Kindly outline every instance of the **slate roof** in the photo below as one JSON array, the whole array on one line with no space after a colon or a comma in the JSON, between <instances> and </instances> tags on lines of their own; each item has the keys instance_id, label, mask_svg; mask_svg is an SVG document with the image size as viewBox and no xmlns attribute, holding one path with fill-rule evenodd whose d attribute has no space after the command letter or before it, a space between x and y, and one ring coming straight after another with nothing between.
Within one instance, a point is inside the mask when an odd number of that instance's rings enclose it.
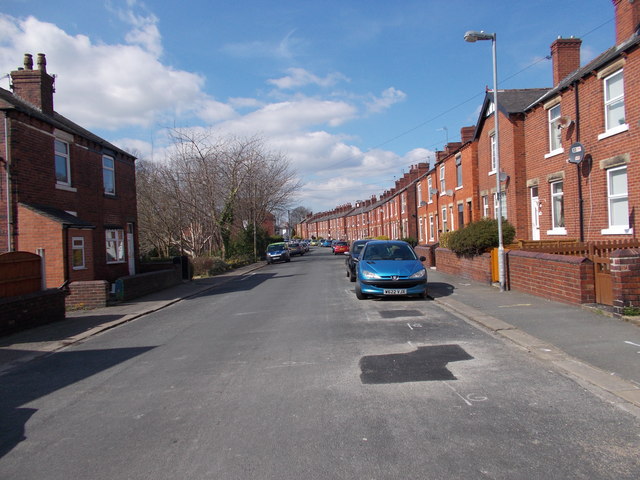
<instances>
[{"instance_id":1,"label":"slate roof","mask_svg":"<svg viewBox=\"0 0 640 480\"><path fill-rule=\"evenodd\" d=\"M59 129L82 137L102 146L104 148L123 155L134 158L134 156L78 125L67 118L55 112L52 116L46 115L40 110L24 100L5 89L0 88L0 110L16 110L45 122Z\"/></svg>"},{"instance_id":2,"label":"slate roof","mask_svg":"<svg viewBox=\"0 0 640 480\"><path fill-rule=\"evenodd\" d=\"M63 210L48 206L32 204L25 202L20 202L21 205L36 213L67 227L89 229L93 229L97 227L93 224L68 213Z\"/></svg>"}]
</instances>

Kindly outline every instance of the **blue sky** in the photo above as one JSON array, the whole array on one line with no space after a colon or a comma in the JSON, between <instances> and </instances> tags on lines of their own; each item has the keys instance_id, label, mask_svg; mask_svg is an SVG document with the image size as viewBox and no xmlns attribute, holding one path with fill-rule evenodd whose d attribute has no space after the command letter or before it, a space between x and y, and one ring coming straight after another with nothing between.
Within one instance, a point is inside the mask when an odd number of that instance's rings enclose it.
<instances>
[{"instance_id":1,"label":"blue sky","mask_svg":"<svg viewBox=\"0 0 640 480\"><path fill-rule=\"evenodd\" d=\"M448 141L459 141L461 127L475 125L486 86L492 86L491 42L465 43L463 37L466 30L496 31L500 89L551 87L550 45L557 36L582 38L582 64L616 43L612 0L397 0L322 0L149 1L127 0L3 0L0 9L0 77L21 66L23 53L46 53L49 73L56 74L55 111L143 158L163 161L168 127L206 129L216 136L261 136L270 149L285 154L305 186L291 206L302 205L316 212L385 192L411 165L434 158L433 153ZM3 78L0 87L8 89L9 81Z\"/></svg>"}]
</instances>

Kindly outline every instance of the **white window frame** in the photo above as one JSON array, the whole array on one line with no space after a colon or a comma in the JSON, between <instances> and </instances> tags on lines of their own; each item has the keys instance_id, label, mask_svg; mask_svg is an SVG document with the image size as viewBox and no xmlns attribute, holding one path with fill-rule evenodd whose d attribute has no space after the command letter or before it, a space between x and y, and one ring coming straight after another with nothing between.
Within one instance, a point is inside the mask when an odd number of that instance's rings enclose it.
<instances>
[{"instance_id":1,"label":"white window frame","mask_svg":"<svg viewBox=\"0 0 640 480\"><path fill-rule=\"evenodd\" d=\"M506 192L503 191L500 196L502 218L507 220L507 209L506 196ZM493 195L494 213L493 218L496 219L498 218L498 195L494 192Z\"/></svg>"},{"instance_id":2,"label":"white window frame","mask_svg":"<svg viewBox=\"0 0 640 480\"><path fill-rule=\"evenodd\" d=\"M416 184L417 196L416 205L418 208L422 205L419 204L423 201L422 198L422 186L421 182L419 182Z\"/></svg>"},{"instance_id":3,"label":"white window frame","mask_svg":"<svg viewBox=\"0 0 640 480\"><path fill-rule=\"evenodd\" d=\"M115 169L115 158L111 156L107 155L102 155L102 161L103 183L104 193L108 195L115 195L116 191L115 180L116 182ZM107 188L107 177L110 177L113 188L110 192ZM105 165L105 161L111 161L111 166Z\"/></svg>"},{"instance_id":4,"label":"white window frame","mask_svg":"<svg viewBox=\"0 0 640 480\"><path fill-rule=\"evenodd\" d=\"M550 193L551 221L552 229L547 231L547 235L566 235L566 215L564 205L564 180L559 180L549 183ZM558 201L561 202L563 215L563 225L559 225L559 221L556 217L555 206ZM561 192L556 191L556 187L560 185L562 188Z\"/></svg>"},{"instance_id":5,"label":"white window frame","mask_svg":"<svg viewBox=\"0 0 640 480\"><path fill-rule=\"evenodd\" d=\"M560 124L561 110L560 104L556 104L548 110L548 122L549 144L549 153L544 157L547 158L562 153L563 153L561 129L559 127Z\"/></svg>"},{"instance_id":6,"label":"white window frame","mask_svg":"<svg viewBox=\"0 0 640 480\"><path fill-rule=\"evenodd\" d=\"M86 269L85 256L85 250L84 237L72 237L72 253L71 257L72 267L73 270L81 270ZM79 251L81 255L81 264L75 265L75 251Z\"/></svg>"},{"instance_id":7,"label":"white window frame","mask_svg":"<svg viewBox=\"0 0 640 480\"><path fill-rule=\"evenodd\" d=\"M54 167L56 182L59 185L70 187L71 185L70 151L70 144L67 142L57 138L54 138ZM65 166L66 174L66 179L62 180L58 178L57 165L59 159L64 162ZM58 152L58 144L64 145L65 149L65 152Z\"/></svg>"},{"instance_id":8,"label":"white window frame","mask_svg":"<svg viewBox=\"0 0 640 480\"><path fill-rule=\"evenodd\" d=\"M445 233L450 230L448 229L447 214L447 210L446 206L442 207L441 214L442 228L442 232Z\"/></svg>"},{"instance_id":9,"label":"white window frame","mask_svg":"<svg viewBox=\"0 0 640 480\"><path fill-rule=\"evenodd\" d=\"M401 212L403 215L406 211L406 192L402 194L401 195Z\"/></svg>"},{"instance_id":10,"label":"white window frame","mask_svg":"<svg viewBox=\"0 0 640 480\"><path fill-rule=\"evenodd\" d=\"M455 160L456 164L456 189L461 189L463 186L463 180L462 161L461 156L457 156Z\"/></svg>"},{"instance_id":11,"label":"white window frame","mask_svg":"<svg viewBox=\"0 0 640 480\"><path fill-rule=\"evenodd\" d=\"M428 202L426 203L430 204L434 202L433 201L431 191L433 187L432 182L432 178L430 174L427 178L427 184L428 190L427 194L428 198Z\"/></svg>"},{"instance_id":12,"label":"white window frame","mask_svg":"<svg viewBox=\"0 0 640 480\"><path fill-rule=\"evenodd\" d=\"M439 172L440 188L440 195L442 195L445 193L446 189L445 169L445 165L441 165L440 168Z\"/></svg>"},{"instance_id":13,"label":"white window frame","mask_svg":"<svg viewBox=\"0 0 640 480\"><path fill-rule=\"evenodd\" d=\"M112 264L125 263L126 259L125 252L125 244L124 229L105 229L106 245L106 264ZM109 253L111 248L115 255Z\"/></svg>"},{"instance_id":14,"label":"white window frame","mask_svg":"<svg viewBox=\"0 0 640 480\"><path fill-rule=\"evenodd\" d=\"M603 78L603 96L604 108L605 132L597 137L599 140L628 130L629 126L626 122L626 115L624 97L624 83L623 70L622 68ZM622 124L618 123L617 125L609 125L609 116L608 114L610 107L621 101L624 115ZM622 83L622 94L616 97L611 98L607 98L607 94L609 81L620 74L620 80Z\"/></svg>"},{"instance_id":15,"label":"white window frame","mask_svg":"<svg viewBox=\"0 0 640 480\"><path fill-rule=\"evenodd\" d=\"M484 217L489 218L490 214L489 209L489 199L488 195L487 195L482 196L483 218Z\"/></svg>"},{"instance_id":16,"label":"white window frame","mask_svg":"<svg viewBox=\"0 0 640 480\"><path fill-rule=\"evenodd\" d=\"M607 169L607 198L608 228L601 231L601 234L608 235L633 234L633 230L628 223L628 176L627 165L618 167ZM618 202L621 200L626 200L627 206L627 220L626 224L612 224L612 206L614 202ZM625 192L612 193L612 174L624 170L627 178L626 184L627 188Z\"/></svg>"},{"instance_id":17,"label":"white window frame","mask_svg":"<svg viewBox=\"0 0 640 480\"><path fill-rule=\"evenodd\" d=\"M455 230L455 219L453 209L453 205L449 205L449 217L451 225L451 226L450 230L453 231Z\"/></svg>"},{"instance_id":18,"label":"white window frame","mask_svg":"<svg viewBox=\"0 0 640 480\"><path fill-rule=\"evenodd\" d=\"M419 241L422 242L424 238L423 235L424 220L422 216L420 216L419 219Z\"/></svg>"},{"instance_id":19,"label":"white window frame","mask_svg":"<svg viewBox=\"0 0 640 480\"><path fill-rule=\"evenodd\" d=\"M496 173L496 139L495 132L494 132L489 135L490 144L490 149L491 163L490 170L488 174L488 175L492 175Z\"/></svg>"},{"instance_id":20,"label":"white window frame","mask_svg":"<svg viewBox=\"0 0 640 480\"><path fill-rule=\"evenodd\" d=\"M434 241L435 239L435 232L434 215L432 214L430 215L429 216L429 232L428 237L429 235L429 241Z\"/></svg>"}]
</instances>

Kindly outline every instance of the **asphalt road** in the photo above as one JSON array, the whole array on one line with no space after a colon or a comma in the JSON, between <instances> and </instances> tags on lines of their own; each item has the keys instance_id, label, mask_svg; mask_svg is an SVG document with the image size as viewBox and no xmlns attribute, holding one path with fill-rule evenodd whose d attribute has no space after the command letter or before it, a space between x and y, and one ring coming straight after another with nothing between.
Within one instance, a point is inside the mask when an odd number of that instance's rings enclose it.
<instances>
[{"instance_id":1,"label":"asphalt road","mask_svg":"<svg viewBox=\"0 0 640 480\"><path fill-rule=\"evenodd\" d=\"M527 354L437 306L433 301L412 299L357 300L345 273L343 257L331 255L328 249L319 248L286 264L270 265L223 287L178 303L16 369L0 378L0 479L157 479L458 479L636 479L640 470L640 422Z\"/></svg>"}]
</instances>

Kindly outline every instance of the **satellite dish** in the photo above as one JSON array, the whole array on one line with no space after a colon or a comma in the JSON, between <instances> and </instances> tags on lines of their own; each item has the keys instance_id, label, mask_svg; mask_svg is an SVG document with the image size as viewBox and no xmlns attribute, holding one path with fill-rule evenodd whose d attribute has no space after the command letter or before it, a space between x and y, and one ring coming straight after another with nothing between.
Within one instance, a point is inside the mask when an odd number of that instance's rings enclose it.
<instances>
[{"instance_id":1,"label":"satellite dish","mask_svg":"<svg viewBox=\"0 0 640 480\"><path fill-rule=\"evenodd\" d=\"M568 128L573 122L573 121L570 117L566 116L561 116L558 120L558 126L557 128L561 129Z\"/></svg>"},{"instance_id":2,"label":"satellite dish","mask_svg":"<svg viewBox=\"0 0 640 480\"><path fill-rule=\"evenodd\" d=\"M453 190L450 189L446 191L445 194L449 196L452 196L453 194Z\"/></svg>"},{"instance_id":3,"label":"satellite dish","mask_svg":"<svg viewBox=\"0 0 640 480\"><path fill-rule=\"evenodd\" d=\"M435 188L430 188L429 190L429 194L432 195L436 195L438 192L439 191Z\"/></svg>"},{"instance_id":4,"label":"satellite dish","mask_svg":"<svg viewBox=\"0 0 640 480\"><path fill-rule=\"evenodd\" d=\"M583 160L585 153L585 148L581 143L577 142L572 144L570 148L570 155L568 161L570 163L576 164L580 164Z\"/></svg>"}]
</instances>

